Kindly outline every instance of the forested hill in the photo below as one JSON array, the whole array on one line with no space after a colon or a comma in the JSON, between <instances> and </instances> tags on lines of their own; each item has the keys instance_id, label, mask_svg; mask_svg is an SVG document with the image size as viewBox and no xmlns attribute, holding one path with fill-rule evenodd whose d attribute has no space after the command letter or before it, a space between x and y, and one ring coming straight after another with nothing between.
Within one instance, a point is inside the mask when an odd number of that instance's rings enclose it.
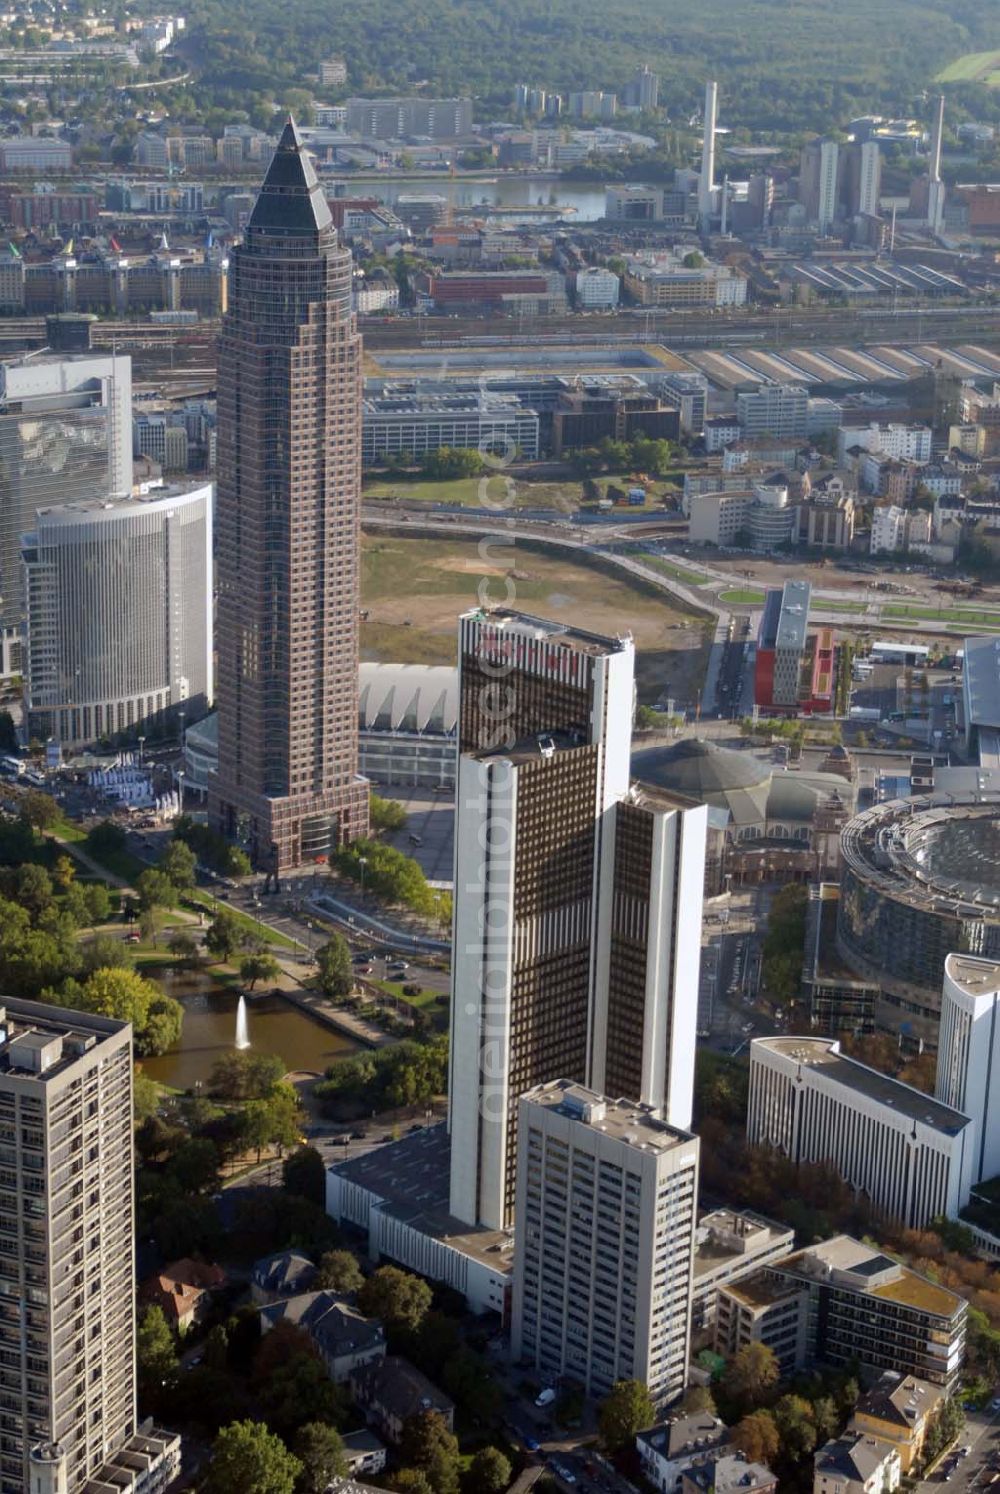
<instances>
[{"instance_id":1,"label":"forested hill","mask_svg":"<svg viewBox=\"0 0 1000 1494\"><path fill-rule=\"evenodd\" d=\"M914 111L915 102L945 61L966 51L1000 45L1000 5L991 0L663 0L350 0L192 0L184 45L211 106L249 109L300 85L320 58L333 54L347 57L352 92L406 89L421 81L441 94L472 92L486 105L502 106L515 82L524 80L559 90L620 86L637 64L648 63L665 80L660 99L676 118L697 108L705 76L718 76L724 93L721 120L755 130L821 129L859 112Z\"/></svg>"}]
</instances>

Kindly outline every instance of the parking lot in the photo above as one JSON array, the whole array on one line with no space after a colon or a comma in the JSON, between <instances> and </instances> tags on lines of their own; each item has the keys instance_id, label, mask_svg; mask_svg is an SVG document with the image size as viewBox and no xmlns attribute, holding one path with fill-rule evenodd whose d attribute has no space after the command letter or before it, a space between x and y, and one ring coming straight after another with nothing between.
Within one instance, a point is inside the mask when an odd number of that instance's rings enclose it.
<instances>
[{"instance_id":1,"label":"parking lot","mask_svg":"<svg viewBox=\"0 0 1000 1494\"><path fill-rule=\"evenodd\" d=\"M391 833L387 838L395 847L416 859L431 882L452 884L453 871L454 798L451 790L439 794L400 786L387 785L381 791L385 796L402 804L407 814L407 823L403 830Z\"/></svg>"}]
</instances>

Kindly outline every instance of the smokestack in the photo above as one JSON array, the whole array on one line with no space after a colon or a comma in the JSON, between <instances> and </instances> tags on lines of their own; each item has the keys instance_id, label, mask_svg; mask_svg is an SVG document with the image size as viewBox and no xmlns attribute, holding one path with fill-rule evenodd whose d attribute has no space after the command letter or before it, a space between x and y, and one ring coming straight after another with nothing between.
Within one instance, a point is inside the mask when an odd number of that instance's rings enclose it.
<instances>
[{"instance_id":1,"label":"smokestack","mask_svg":"<svg viewBox=\"0 0 1000 1494\"><path fill-rule=\"evenodd\" d=\"M929 181L934 182L940 181L940 172L945 100L942 94L938 100L936 115L932 135L929 171Z\"/></svg>"},{"instance_id":2,"label":"smokestack","mask_svg":"<svg viewBox=\"0 0 1000 1494\"><path fill-rule=\"evenodd\" d=\"M717 116L717 81L708 81L706 85L704 115L704 134L701 175L699 186L699 216L703 230L707 228L711 214L712 200L712 192L715 170L715 136Z\"/></svg>"}]
</instances>

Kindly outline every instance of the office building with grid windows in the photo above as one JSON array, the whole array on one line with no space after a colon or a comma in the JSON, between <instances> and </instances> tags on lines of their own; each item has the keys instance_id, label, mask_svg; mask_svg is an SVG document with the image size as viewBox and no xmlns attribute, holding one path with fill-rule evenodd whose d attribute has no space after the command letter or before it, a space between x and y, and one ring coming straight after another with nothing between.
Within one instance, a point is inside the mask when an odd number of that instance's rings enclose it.
<instances>
[{"instance_id":1,"label":"office building with grid windows","mask_svg":"<svg viewBox=\"0 0 1000 1494\"><path fill-rule=\"evenodd\" d=\"M683 1392L686 1380L696 1212L699 1143L696 1137L668 1126L649 1107L611 1100L564 1080L534 1088L521 1098L517 1175L517 1217L511 1347L513 1360L530 1365L544 1377L566 1376L590 1395L605 1395L618 1379L636 1379L646 1384L655 1400L665 1403Z\"/></svg>"},{"instance_id":2,"label":"office building with grid windows","mask_svg":"<svg viewBox=\"0 0 1000 1494\"><path fill-rule=\"evenodd\" d=\"M459 743L455 851L449 1121L452 1135L450 1213L467 1224L502 1230L514 1223L518 1097L537 1085L565 1079L646 1104L682 1130L690 1126L707 812L705 807L630 780L634 650L631 638L609 639L499 608L467 614L460 622Z\"/></svg>"},{"instance_id":3,"label":"office building with grid windows","mask_svg":"<svg viewBox=\"0 0 1000 1494\"><path fill-rule=\"evenodd\" d=\"M45 1469L59 1477L50 1487L65 1494L82 1494L106 1463L136 1432L135 1388L131 1028L126 1023L29 1002L9 1001L0 1006L0 1494L18 1494L51 1485L39 1482ZM32 1450L54 1446L57 1452L32 1459Z\"/></svg>"}]
</instances>

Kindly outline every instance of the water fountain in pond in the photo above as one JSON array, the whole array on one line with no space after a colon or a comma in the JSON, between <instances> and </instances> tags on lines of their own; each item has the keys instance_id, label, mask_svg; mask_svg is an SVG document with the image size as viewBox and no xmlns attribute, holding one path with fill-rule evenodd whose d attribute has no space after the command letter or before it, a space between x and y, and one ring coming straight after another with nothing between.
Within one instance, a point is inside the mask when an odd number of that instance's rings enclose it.
<instances>
[{"instance_id":1,"label":"water fountain in pond","mask_svg":"<svg viewBox=\"0 0 1000 1494\"><path fill-rule=\"evenodd\" d=\"M236 1017L235 1044L236 1049L241 1051L250 1047L250 1042L248 1030L248 1022L246 1002L242 993L239 998Z\"/></svg>"}]
</instances>

